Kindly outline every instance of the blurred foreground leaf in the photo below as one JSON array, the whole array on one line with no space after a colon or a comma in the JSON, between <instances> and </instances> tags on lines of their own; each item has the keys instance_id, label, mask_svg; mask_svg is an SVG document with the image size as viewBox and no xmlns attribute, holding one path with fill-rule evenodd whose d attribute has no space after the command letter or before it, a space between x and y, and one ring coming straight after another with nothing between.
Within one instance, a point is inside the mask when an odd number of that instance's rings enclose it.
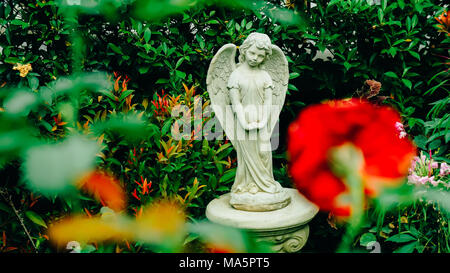
<instances>
[{"instance_id":1,"label":"blurred foreground leaf","mask_svg":"<svg viewBox=\"0 0 450 273\"><path fill-rule=\"evenodd\" d=\"M48 87L41 88L40 93L44 100L48 102L56 96L65 95L77 95L81 90L98 91L104 90L108 90L112 87L112 83L108 81L107 74L102 72L92 72L90 73L84 73L74 74L68 77L64 77L50 83Z\"/></svg>"},{"instance_id":2,"label":"blurred foreground leaf","mask_svg":"<svg viewBox=\"0 0 450 273\"><path fill-rule=\"evenodd\" d=\"M217 253L270 253L272 251L268 243L256 241L255 237L250 235L246 230L242 230L213 223L208 221L201 222L189 225L188 231L198 235L211 251Z\"/></svg>"},{"instance_id":3,"label":"blurred foreground leaf","mask_svg":"<svg viewBox=\"0 0 450 273\"><path fill-rule=\"evenodd\" d=\"M14 92L9 96L6 99L4 104L5 112L6 113L11 115L26 116L28 115L31 109L35 106L38 101L37 95L29 90L25 90L21 89Z\"/></svg>"},{"instance_id":4,"label":"blurred foreground leaf","mask_svg":"<svg viewBox=\"0 0 450 273\"><path fill-rule=\"evenodd\" d=\"M76 180L90 170L93 166L98 148L96 142L88 140L80 136L72 136L62 142L51 144L45 144L32 147L26 152L23 165L25 178L29 186L32 190L40 192L46 195L57 194L63 193L73 187Z\"/></svg>"},{"instance_id":5,"label":"blurred foreground leaf","mask_svg":"<svg viewBox=\"0 0 450 273\"><path fill-rule=\"evenodd\" d=\"M104 122L98 122L93 125L93 132L99 136L105 132L109 132L115 135L119 135L124 137L131 141L136 141L141 140L147 137L149 135L144 132L148 129L143 119L133 114L128 114L126 115L116 115L112 117L108 120Z\"/></svg>"}]
</instances>

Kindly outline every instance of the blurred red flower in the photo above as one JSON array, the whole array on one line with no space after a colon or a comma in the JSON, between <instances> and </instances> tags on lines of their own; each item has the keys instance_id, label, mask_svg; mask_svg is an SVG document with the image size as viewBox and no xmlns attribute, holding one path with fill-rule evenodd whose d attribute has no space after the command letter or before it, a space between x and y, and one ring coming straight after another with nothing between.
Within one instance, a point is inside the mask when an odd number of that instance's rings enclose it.
<instances>
[{"instance_id":1,"label":"blurred red flower","mask_svg":"<svg viewBox=\"0 0 450 273\"><path fill-rule=\"evenodd\" d=\"M105 206L107 206L116 211L122 211L126 206L126 196L124 191L117 180L114 177L100 171L93 171L85 176L79 180L78 184L80 188L90 193Z\"/></svg>"},{"instance_id":2,"label":"blurred red flower","mask_svg":"<svg viewBox=\"0 0 450 273\"><path fill-rule=\"evenodd\" d=\"M407 174L409 165L415 153L415 147L408 138L400 138L399 133L395 126L396 122L400 122L400 116L396 111L388 107L379 107L358 99L330 101L324 104L314 105L306 108L290 126L288 132L289 171L298 190L325 211L329 211L338 216L349 216L351 212L351 207L349 203L344 203L341 196L349 192L345 183L332 172L329 163L329 153L330 149L349 142L361 150L364 158L363 166L360 172L365 193L370 196L376 196L383 187L399 185Z\"/></svg>"}]
</instances>

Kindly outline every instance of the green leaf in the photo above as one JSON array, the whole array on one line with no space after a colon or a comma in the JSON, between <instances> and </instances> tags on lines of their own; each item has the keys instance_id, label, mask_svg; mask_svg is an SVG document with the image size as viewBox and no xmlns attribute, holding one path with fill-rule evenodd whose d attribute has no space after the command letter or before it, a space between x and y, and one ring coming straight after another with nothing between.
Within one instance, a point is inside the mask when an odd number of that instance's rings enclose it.
<instances>
[{"instance_id":1,"label":"green leaf","mask_svg":"<svg viewBox=\"0 0 450 273\"><path fill-rule=\"evenodd\" d=\"M397 53L397 48L393 47L391 47L390 49L389 47L388 53L391 54L392 57L395 57Z\"/></svg>"},{"instance_id":2,"label":"green leaf","mask_svg":"<svg viewBox=\"0 0 450 273\"><path fill-rule=\"evenodd\" d=\"M371 242L377 241L377 239L375 235L371 233L365 233L361 236L360 241L360 245L362 246L366 246Z\"/></svg>"},{"instance_id":3,"label":"green leaf","mask_svg":"<svg viewBox=\"0 0 450 273\"><path fill-rule=\"evenodd\" d=\"M416 52L412 51L408 51L412 56L419 60L420 60L420 55Z\"/></svg>"},{"instance_id":4,"label":"green leaf","mask_svg":"<svg viewBox=\"0 0 450 273\"><path fill-rule=\"evenodd\" d=\"M236 169L232 169L227 171L226 171L223 176L219 179L219 183L225 183L225 184L230 182L234 180L236 173Z\"/></svg>"},{"instance_id":5,"label":"green leaf","mask_svg":"<svg viewBox=\"0 0 450 273\"><path fill-rule=\"evenodd\" d=\"M120 97L119 99L120 101L124 99L130 95L135 91L133 90L127 90L122 92Z\"/></svg>"},{"instance_id":6,"label":"green leaf","mask_svg":"<svg viewBox=\"0 0 450 273\"><path fill-rule=\"evenodd\" d=\"M147 45L151 37L151 30L148 28L147 27L144 33L144 39L146 43Z\"/></svg>"},{"instance_id":7,"label":"green leaf","mask_svg":"<svg viewBox=\"0 0 450 273\"><path fill-rule=\"evenodd\" d=\"M183 63L184 59L183 57L181 58L177 61L177 62L175 66L175 70L176 69Z\"/></svg>"},{"instance_id":8,"label":"green leaf","mask_svg":"<svg viewBox=\"0 0 450 273\"><path fill-rule=\"evenodd\" d=\"M220 22L219 21L214 19L215 20L210 20L205 23L207 24L220 24Z\"/></svg>"},{"instance_id":9,"label":"green leaf","mask_svg":"<svg viewBox=\"0 0 450 273\"><path fill-rule=\"evenodd\" d=\"M428 149L430 150L434 150L438 149L441 145L441 140L439 139L437 139L435 140L430 143L429 142Z\"/></svg>"},{"instance_id":10,"label":"green leaf","mask_svg":"<svg viewBox=\"0 0 450 273\"><path fill-rule=\"evenodd\" d=\"M410 243L405 245L393 251L393 253L412 253L416 247L417 243L418 242L412 242Z\"/></svg>"},{"instance_id":11,"label":"green leaf","mask_svg":"<svg viewBox=\"0 0 450 273\"><path fill-rule=\"evenodd\" d=\"M294 79L298 77L299 77L300 74L296 72L292 72L294 73L290 73L289 78L290 79Z\"/></svg>"},{"instance_id":12,"label":"green leaf","mask_svg":"<svg viewBox=\"0 0 450 273\"><path fill-rule=\"evenodd\" d=\"M16 57L7 57L4 61L5 63L14 64L19 63L20 61L20 59Z\"/></svg>"},{"instance_id":13,"label":"green leaf","mask_svg":"<svg viewBox=\"0 0 450 273\"><path fill-rule=\"evenodd\" d=\"M220 192L229 191L230 189L230 188L226 186L222 186L224 185L220 186L215 190Z\"/></svg>"},{"instance_id":14,"label":"green leaf","mask_svg":"<svg viewBox=\"0 0 450 273\"><path fill-rule=\"evenodd\" d=\"M288 88L291 90L295 91L299 91L296 86L295 86L292 84L288 84Z\"/></svg>"},{"instance_id":15,"label":"green leaf","mask_svg":"<svg viewBox=\"0 0 450 273\"><path fill-rule=\"evenodd\" d=\"M0 210L1 210L7 213L12 213L12 212L11 208L3 203L0 203Z\"/></svg>"},{"instance_id":16,"label":"green leaf","mask_svg":"<svg viewBox=\"0 0 450 273\"><path fill-rule=\"evenodd\" d=\"M173 122L173 118L171 118L167 119L164 123L164 124L161 129L161 135L166 135L169 130L170 129Z\"/></svg>"},{"instance_id":17,"label":"green leaf","mask_svg":"<svg viewBox=\"0 0 450 273\"><path fill-rule=\"evenodd\" d=\"M161 78L157 80L156 83L157 84L165 84L170 82L168 81L170 80Z\"/></svg>"},{"instance_id":18,"label":"green leaf","mask_svg":"<svg viewBox=\"0 0 450 273\"><path fill-rule=\"evenodd\" d=\"M36 213L32 211L26 211L25 214L30 220L36 224L41 226L47 228L47 226L45 222L41 217L41 216Z\"/></svg>"},{"instance_id":19,"label":"green leaf","mask_svg":"<svg viewBox=\"0 0 450 273\"><path fill-rule=\"evenodd\" d=\"M95 246L89 244L82 248L81 253L91 253L97 250Z\"/></svg>"},{"instance_id":20,"label":"green leaf","mask_svg":"<svg viewBox=\"0 0 450 273\"><path fill-rule=\"evenodd\" d=\"M387 5L387 0L381 0L381 4L383 11L386 9Z\"/></svg>"},{"instance_id":21,"label":"green leaf","mask_svg":"<svg viewBox=\"0 0 450 273\"><path fill-rule=\"evenodd\" d=\"M38 89L39 85L39 80L38 78L33 76L34 77L28 77L28 79L29 85L32 90L34 90Z\"/></svg>"},{"instance_id":22,"label":"green leaf","mask_svg":"<svg viewBox=\"0 0 450 273\"><path fill-rule=\"evenodd\" d=\"M175 73L178 78L185 79L186 75L187 74L181 71L177 70L176 69Z\"/></svg>"},{"instance_id":23,"label":"green leaf","mask_svg":"<svg viewBox=\"0 0 450 273\"><path fill-rule=\"evenodd\" d=\"M142 66L144 67L139 67L138 71L139 71L140 74L144 74L147 73L150 67L148 66Z\"/></svg>"},{"instance_id":24,"label":"green leaf","mask_svg":"<svg viewBox=\"0 0 450 273\"><path fill-rule=\"evenodd\" d=\"M349 71L347 70L351 69L352 65L346 61L346 62L343 63L344 66L346 71Z\"/></svg>"},{"instance_id":25,"label":"green leaf","mask_svg":"<svg viewBox=\"0 0 450 273\"><path fill-rule=\"evenodd\" d=\"M384 14L383 10L379 8L378 11L378 18L380 23L381 23L383 22Z\"/></svg>"},{"instance_id":26,"label":"green leaf","mask_svg":"<svg viewBox=\"0 0 450 273\"><path fill-rule=\"evenodd\" d=\"M412 82L410 80L406 79L402 79L402 81L406 87L408 87L411 91L412 86Z\"/></svg>"},{"instance_id":27,"label":"green leaf","mask_svg":"<svg viewBox=\"0 0 450 273\"><path fill-rule=\"evenodd\" d=\"M189 234L184 241L183 245L186 245L191 242L198 239L199 237L199 235L195 234Z\"/></svg>"},{"instance_id":28,"label":"green leaf","mask_svg":"<svg viewBox=\"0 0 450 273\"><path fill-rule=\"evenodd\" d=\"M10 22L11 25L15 25L22 26L23 29L27 27L28 27L29 24L20 20L16 19L15 19L11 21Z\"/></svg>"},{"instance_id":29,"label":"green leaf","mask_svg":"<svg viewBox=\"0 0 450 273\"><path fill-rule=\"evenodd\" d=\"M418 147L423 150L427 150L426 146L427 142L427 138L426 137L422 135L419 135L414 138L414 141L417 146Z\"/></svg>"},{"instance_id":30,"label":"green leaf","mask_svg":"<svg viewBox=\"0 0 450 273\"><path fill-rule=\"evenodd\" d=\"M445 80L441 82L437 85L431 88L424 93L424 95L426 95L430 93L433 94L435 91L437 89L449 81L448 79L446 80Z\"/></svg>"},{"instance_id":31,"label":"green leaf","mask_svg":"<svg viewBox=\"0 0 450 273\"><path fill-rule=\"evenodd\" d=\"M390 71L387 72L383 74L385 75L392 78L398 78L398 77L394 72Z\"/></svg>"},{"instance_id":32,"label":"green leaf","mask_svg":"<svg viewBox=\"0 0 450 273\"><path fill-rule=\"evenodd\" d=\"M40 121L40 125L41 125L50 132L52 132L52 127L47 121L43 120Z\"/></svg>"},{"instance_id":33,"label":"green leaf","mask_svg":"<svg viewBox=\"0 0 450 273\"><path fill-rule=\"evenodd\" d=\"M148 44L144 44L143 46L147 53L148 53L151 48L152 50L152 45Z\"/></svg>"},{"instance_id":34,"label":"green leaf","mask_svg":"<svg viewBox=\"0 0 450 273\"><path fill-rule=\"evenodd\" d=\"M108 43L108 46L116 53L123 55L123 53L121 49L115 45L111 43Z\"/></svg>"},{"instance_id":35,"label":"green leaf","mask_svg":"<svg viewBox=\"0 0 450 273\"><path fill-rule=\"evenodd\" d=\"M416 238L409 234L401 233L390 237L385 241L388 241L398 243L403 243L413 241L417 241L417 238Z\"/></svg>"},{"instance_id":36,"label":"green leaf","mask_svg":"<svg viewBox=\"0 0 450 273\"><path fill-rule=\"evenodd\" d=\"M411 30L411 18L408 16L406 20L406 26L409 33Z\"/></svg>"}]
</instances>

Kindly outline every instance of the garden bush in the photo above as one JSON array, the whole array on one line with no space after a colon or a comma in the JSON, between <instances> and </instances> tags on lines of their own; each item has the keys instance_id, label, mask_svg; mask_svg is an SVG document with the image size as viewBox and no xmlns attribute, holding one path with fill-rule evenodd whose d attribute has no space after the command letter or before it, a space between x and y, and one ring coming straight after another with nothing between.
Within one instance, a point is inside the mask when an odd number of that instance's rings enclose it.
<instances>
[{"instance_id":1,"label":"garden bush","mask_svg":"<svg viewBox=\"0 0 450 273\"><path fill-rule=\"evenodd\" d=\"M450 162L448 155L449 128L448 53L449 34L448 5L443 1L420 0L374 1L347 0L285 1L177 1L129 0L68 1L8 0L0 4L0 154L1 192L0 211L1 251L26 252L52 252L61 250L49 243L47 228L67 214L102 215L105 207L115 207L106 200L93 195L78 181L94 168L100 175L112 178L124 190L126 202L125 212L138 218L146 207L163 199L174 200L185 212L189 222L203 224L205 208L210 200L230 190L236 169L236 154L227 139L208 141L203 134L212 115L206 85L206 74L210 61L221 46L227 43L241 44L251 32L265 32L288 57L290 76L288 91L279 126L279 146L273 153L275 178L285 187L292 187L287 158L287 128L304 107L327 100L362 96L376 103L390 105L400 113L405 132L412 139L431 165L431 161L439 162L433 173L420 174L421 178L435 176ZM382 252L449 252L448 204L439 194L448 192L448 174L443 174L445 186L428 183L405 185L401 193L417 188L430 192L422 199L403 199L399 193L389 196L403 205L391 208L393 201L380 199L368 204L365 223L353 243L354 251L365 251L370 241L382 242ZM327 212L321 212L311 223L311 236L304 250L309 252L334 251L343 233L343 225ZM105 252L184 251L166 244L161 248L124 240L115 244L94 243L89 251ZM202 235L192 232L184 241L185 251L208 251L208 244L196 239ZM175 139L173 124L188 124L192 130L186 139ZM190 116L184 120L171 115L178 104L187 106ZM235 251L256 251L257 247L248 242L248 248L233 247ZM337 240L328 240L331 233ZM200 225L196 231L206 229Z\"/></svg>"}]
</instances>

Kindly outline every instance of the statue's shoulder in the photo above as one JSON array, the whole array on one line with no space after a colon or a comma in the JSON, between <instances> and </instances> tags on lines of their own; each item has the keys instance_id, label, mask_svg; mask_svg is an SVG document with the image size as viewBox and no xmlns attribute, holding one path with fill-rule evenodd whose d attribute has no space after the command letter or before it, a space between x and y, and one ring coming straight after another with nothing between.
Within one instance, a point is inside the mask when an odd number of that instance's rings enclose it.
<instances>
[{"instance_id":1,"label":"statue's shoulder","mask_svg":"<svg viewBox=\"0 0 450 273\"><path fill-rule=\"evenodd\" d=\"M241 67L236 67L238 68L234 69L230 75L229 80L234 80L238 81L243 72Z\"/></svg>"},{"instance_id":2,"label":"statue's shoulder","mask_svg":"<svg viewBox=\"0 0 450 273\"><path fill-rule=\"evenodd\" d=\"M263 69L261 70L262 72L262 74L265 80L268 81L272 81L272 78L267 70Z\"/></svg>"}]
</instances>

